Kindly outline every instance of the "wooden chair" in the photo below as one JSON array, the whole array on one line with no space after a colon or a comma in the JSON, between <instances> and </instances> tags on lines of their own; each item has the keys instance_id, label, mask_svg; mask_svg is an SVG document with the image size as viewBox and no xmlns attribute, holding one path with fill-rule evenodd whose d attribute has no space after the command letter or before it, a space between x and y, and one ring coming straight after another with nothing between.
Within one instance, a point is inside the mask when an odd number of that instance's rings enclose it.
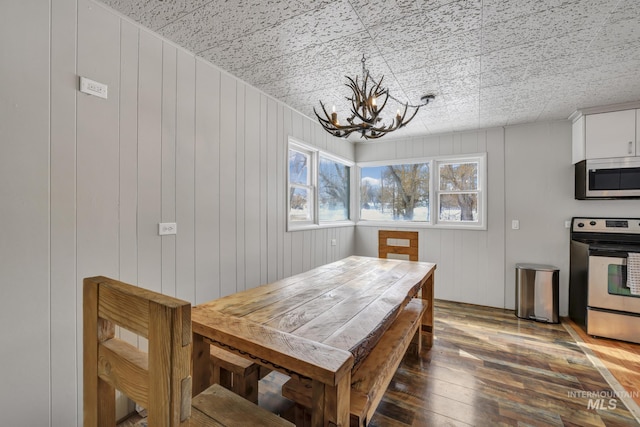
<instances>
[{"instance_id":1,"label":"wooden chair","mask_svg":"<svg viewBox=\"0 0 640 427\"><path fill-rule=\"evenodd\" d=\"M418 231L403 231L383 230L379 230L378 235L378 248L379 258L387 258L387 254L399 254L408 255L411 261L419 261L418 252ZM409 246L391 245L388 243L388 239L394 239L409 240Z\"/></svg>"},{"instance_id":2,"label":"wooden chair","mask_svg":"<svg viewBox=\"0 0 640 427\"><path fill-rule=\"evenodd\" d=\"M84 427L115 426L115 389L119 390L148 411L148 426L158 427L267 425L272 426L294 426L287 421L263 409L217 384L213 385L192 400L191 361L192 342L191 319L191 305L187 302L104 277L94 277L84 279L83 307ZM115 324L149 340L147 353L115 337Z\"/></svg>"}]
</instances>

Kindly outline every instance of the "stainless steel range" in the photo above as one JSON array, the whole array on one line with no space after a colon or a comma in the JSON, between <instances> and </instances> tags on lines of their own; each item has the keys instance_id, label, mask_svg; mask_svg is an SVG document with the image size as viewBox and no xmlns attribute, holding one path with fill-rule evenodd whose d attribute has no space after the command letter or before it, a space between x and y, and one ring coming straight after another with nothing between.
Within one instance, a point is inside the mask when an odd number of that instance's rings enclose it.
<instances>
[{"instance_id":1,"label":"stainless steel range","mask_svg":"<svg viewBox=\"0 0 640 427\"><path fill-rule=\"evenodd\" d=\"M620 218L573 218L571 230L570 257L569 314L576 323L586 326L586 331L590 335L640 343L640 295L633 293L634 284L627 281L628 275L628 260L640 252L640 219Z\"/></svg>"}]
</instances>

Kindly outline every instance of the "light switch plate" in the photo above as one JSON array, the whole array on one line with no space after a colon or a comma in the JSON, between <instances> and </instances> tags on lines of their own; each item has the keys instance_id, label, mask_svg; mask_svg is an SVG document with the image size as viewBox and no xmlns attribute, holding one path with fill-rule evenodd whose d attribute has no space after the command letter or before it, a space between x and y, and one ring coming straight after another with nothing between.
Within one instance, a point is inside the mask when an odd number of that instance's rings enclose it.
<instances>
[{"instance_id":1,"label":"light switch plate","mask_svg":"<svg viewBox=\"0 0 640 427\"><path fill-rule=\"evenodd\" d=\"M173 235L177 234L177 224L175 223L159 223L159 235Z\"/></svg>"},{"instance_id":2,"label":"light switch plate","mask_svg":"<svg viewBox=\"0 0 640 427\"><path fill-rule=\"evenodd\" d=\"M512 220L512 229L514 230L518 230L520 228L519 221L520 220Z\"/></svg>"},{"instance_id":3,"label":"light switch plate","mask_svg":"<svg viewBox=\"0 0 640 427\"><path fill-rule=\"evenodd\" d=\"M108 85L98 82L92 80L84 77L80 77L80 91L87 94L96 96L107 100L108 94Z\"/></svg>"}]
</instances>

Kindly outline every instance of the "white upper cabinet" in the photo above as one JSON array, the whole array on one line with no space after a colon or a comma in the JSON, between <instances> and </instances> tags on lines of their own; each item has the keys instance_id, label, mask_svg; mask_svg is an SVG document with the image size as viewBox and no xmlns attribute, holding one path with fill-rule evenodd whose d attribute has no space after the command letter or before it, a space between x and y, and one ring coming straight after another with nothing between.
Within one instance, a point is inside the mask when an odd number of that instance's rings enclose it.
<instances>
[{"instance_id":1,"label":"white upper cabinet","mask_svg":"<svg viewBox=\"0 0 640 427\"><path fill-rule=\"evenodd\" d=\"M585 116L584 139L586 159L612 158L621 157L636 156L636 123L637 109L593 114L589 114ZM574 143L578 142L574 138Z\"/></svg>"},{"instance_id":2,"label":"white upper cabinet","mask_svg":"<svg viewBox=\"0 0 640 427\"><path fill-rule=\"evenodd\" d=\"M572 127L572 163L575 164L585 159L585 116L581 115L574 120Z\"/></svg>"}]
</instances>

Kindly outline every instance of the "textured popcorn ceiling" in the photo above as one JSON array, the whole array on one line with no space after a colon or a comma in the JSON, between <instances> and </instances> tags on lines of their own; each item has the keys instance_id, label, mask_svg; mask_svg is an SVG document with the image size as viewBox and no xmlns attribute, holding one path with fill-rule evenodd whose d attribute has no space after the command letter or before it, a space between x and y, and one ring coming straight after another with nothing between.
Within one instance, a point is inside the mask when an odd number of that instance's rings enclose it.
<instances>
[{"instance_id":1,"label":"textured popcorn ceiling","mask_svg":"<svg viewBox=\"0 0 640 427\"><path fill-rule=\"evenodd\" d=\"M424 93L436 94L436 101L423 108L407 127L387 137L427 134L566 118L576 109L640 100L640 0L307 0L101 0L106 4L310 117L321 99L330 108L335 104L341 118L346 116L344 98L350 94L343 77L361 75L361 57L367 55L367 68L375 78L384 77L384 83L396 98L416 105Z\"/></svg>"}]
</instances>

